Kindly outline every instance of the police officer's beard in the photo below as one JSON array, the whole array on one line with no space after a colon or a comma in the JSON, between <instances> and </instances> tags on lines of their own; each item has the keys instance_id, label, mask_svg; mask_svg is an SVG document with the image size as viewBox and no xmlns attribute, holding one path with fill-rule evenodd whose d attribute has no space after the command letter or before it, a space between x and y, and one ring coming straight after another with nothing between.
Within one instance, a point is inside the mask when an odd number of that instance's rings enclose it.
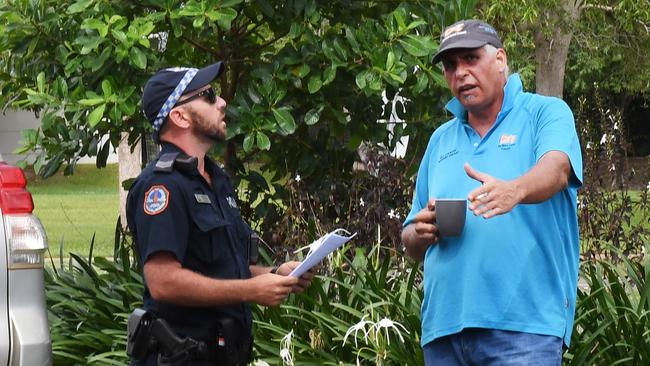
<instances>
[{"instance_id":1,"label":"police officer's beard","mask_svg":"<svg viewBox=\"0 0 650 366\"><path fill-rule=\"evenodd\" d=\"M206 137L210 139L215 142L225 141L226 136L226 131L221 129L219 125L221 123L215 123L211 121L203 119L194 109L189 111L193 122L192 127L193 132L197 135Z\"/></svg>"}]
</instances>

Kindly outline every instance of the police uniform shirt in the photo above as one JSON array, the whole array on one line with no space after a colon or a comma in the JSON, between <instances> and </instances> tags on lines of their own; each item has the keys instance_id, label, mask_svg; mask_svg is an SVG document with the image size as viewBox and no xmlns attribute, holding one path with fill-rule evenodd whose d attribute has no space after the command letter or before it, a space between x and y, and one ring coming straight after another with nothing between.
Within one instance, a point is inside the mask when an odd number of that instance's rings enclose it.
<instances>
[{"instance_id":1,"label":"police uniform shirt","mask_svg":"<svg viewBox=\"0 0 650 366\"><path fill-rule=\"evenodd\" d=\"M211 176L212 188L197 170L196 161L190 158L174 145L164 142L158 160L151 163L144 169L129 191L127 206L127 216L130 229L136 241L141 266L154 254L160 252L171 252L185 268L212 278L221 279L245 279L251 276L247 259L248 242L251 232L250 227L242 220L229 179L222 169L209 159L205 158L205 169ZM252 320L250 305L245 303L226 306L204 307L191 307L156 301L152 298L145 280L144 307L168 321L179 335L202 340L214 341L216 337L215 331L216 319L224 315L234 318L241 326L243 339L250 339Z\"/></svg>"}]
</instances>

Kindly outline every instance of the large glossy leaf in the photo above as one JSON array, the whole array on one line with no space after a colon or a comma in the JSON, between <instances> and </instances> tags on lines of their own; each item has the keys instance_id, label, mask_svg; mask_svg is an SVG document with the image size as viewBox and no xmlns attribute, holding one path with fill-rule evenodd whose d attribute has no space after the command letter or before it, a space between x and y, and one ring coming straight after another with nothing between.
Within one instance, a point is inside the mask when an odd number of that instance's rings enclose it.
<instances>
[{"instance_id":1,"label":"large glossy leaf","mask_svg":"<svg viewBox=\"0 0 650 366\"><path fill-rule=\"evenodd\" d=\"M290 134L294 132L296 128L295 121L291 113L288 109L284 108L276 109L274 107L273 112L274 116L277 123L280 128L280 133L285 134Z\"/></svg>"},{"instance_id":2,"label":"large glossy leaf","mask_svg":"<svg viewBox=\"0 0 650 366\"><path fill-rule=\"evenodd\" d=\"M259 130L256 134L256 146L262 150L269 150L271 146L271 143L268 137L264 132L260 131Z\"/></svg>"},{"instance_id":3,"label":"large glossy leaf","mask_svg":"<svg viewBox=\"0 0 650 366\"><path fill-rule=\"evenodd\" d=\"M432 54L436 47L436 43L429 37L414 35L408 35L404 38L399 40L399 42L409 54L417 57L421 57L426 56Z\"/></svg>"},{"instance_id":4,"label":"large glossy leaf","mask_svg":"<svg viewBox=\"0 0 650 366\"><path fill-rule=\"evenodd\" d=\"M88 123L91 127L95 127L101 120L103 116L106 106L106 104L101 104L92 111L88 116Z\"/></svg>"},{"instance_id":5,"label":"large glossy leaf","mask_svg":"<svg viewBox=\"0 0 650 366\"><path fill-rule=\"evenodd\" d=\"M135 66L140 69L145 69L147 65L147 59L145 54L139 48L135 47L130 50L129 54L131 63Z\"/></svg>"},{"instance_id":6,"label":"large glossy leaf","mask_svg":"<svg viewBox=\"0 0 650 366\"><path fill-rule=\"evenodd\" d=\"M320 90L323 84L322 80L321 80L320 76L317 75L313 75L315 76L310 77L308 84L308 90L310 94L314 94Z\"/></svg>"}]
</instances>

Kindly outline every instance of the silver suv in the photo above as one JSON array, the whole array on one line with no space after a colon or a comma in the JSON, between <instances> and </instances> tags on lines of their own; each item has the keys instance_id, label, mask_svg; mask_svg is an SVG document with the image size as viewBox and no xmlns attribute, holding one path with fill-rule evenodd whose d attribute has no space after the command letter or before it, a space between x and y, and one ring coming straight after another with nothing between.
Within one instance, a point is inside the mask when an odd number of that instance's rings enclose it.
<instances>
[{"instance_id":1,"label":"silver suv","mask_svg":"<svg viewBox=\"0 0 650 366\"><path fill-rule=\"evenodd\" d=\"M26 189L26 179L20 168L6 164L0 160L0 342L0 365L20 365L25 366L52 365L51 343L47 319L44 282L44 253L47 248L47 238L43 227L37 217L31 214L34 207L31 195Z\"/></svg>"}]
</instances>

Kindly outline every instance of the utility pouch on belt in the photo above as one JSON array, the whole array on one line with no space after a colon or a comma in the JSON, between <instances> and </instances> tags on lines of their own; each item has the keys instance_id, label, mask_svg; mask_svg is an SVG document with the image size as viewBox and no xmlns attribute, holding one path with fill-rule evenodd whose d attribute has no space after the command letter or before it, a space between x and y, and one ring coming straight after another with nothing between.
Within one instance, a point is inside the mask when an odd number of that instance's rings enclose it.
<instances>
[{"instance_id":1,"label":"utility pouch on belt","mask_svg":"<svg viewBox=\"0 0 650 366\"><path fill-rule=\"evenodd\" d=\"M143 309L138 309L134 310L128 319L127 328L127 354L132 358L138 361L144 361L150 350L151 334L151 330L153 319L153 315Z\"/></svg>"},{"instance_id":2,"label":"utility pouch on belt","mask_svg":"<svg viewBox=\"0 0 650 366\"><path fill-rule=\"evenodd\" d=\"M259 247L262 240L258 234L254 231L250 233L249 242L248 255L249 265L253 265L257 264L259 257Z\"/></svg>"},{"instance_id":3,"label":"utility pouch on belt","mask_svg":"<svg viewBox=\"0 0 650 366\"><path fill-rule=\"evenodd\" d=\"M229 318L225 317L218 320L217 331L217 346L218 350L217 355L219 365L239 365L241 339L240 330L233 318Z\"/></svg>"}]
</instances>

